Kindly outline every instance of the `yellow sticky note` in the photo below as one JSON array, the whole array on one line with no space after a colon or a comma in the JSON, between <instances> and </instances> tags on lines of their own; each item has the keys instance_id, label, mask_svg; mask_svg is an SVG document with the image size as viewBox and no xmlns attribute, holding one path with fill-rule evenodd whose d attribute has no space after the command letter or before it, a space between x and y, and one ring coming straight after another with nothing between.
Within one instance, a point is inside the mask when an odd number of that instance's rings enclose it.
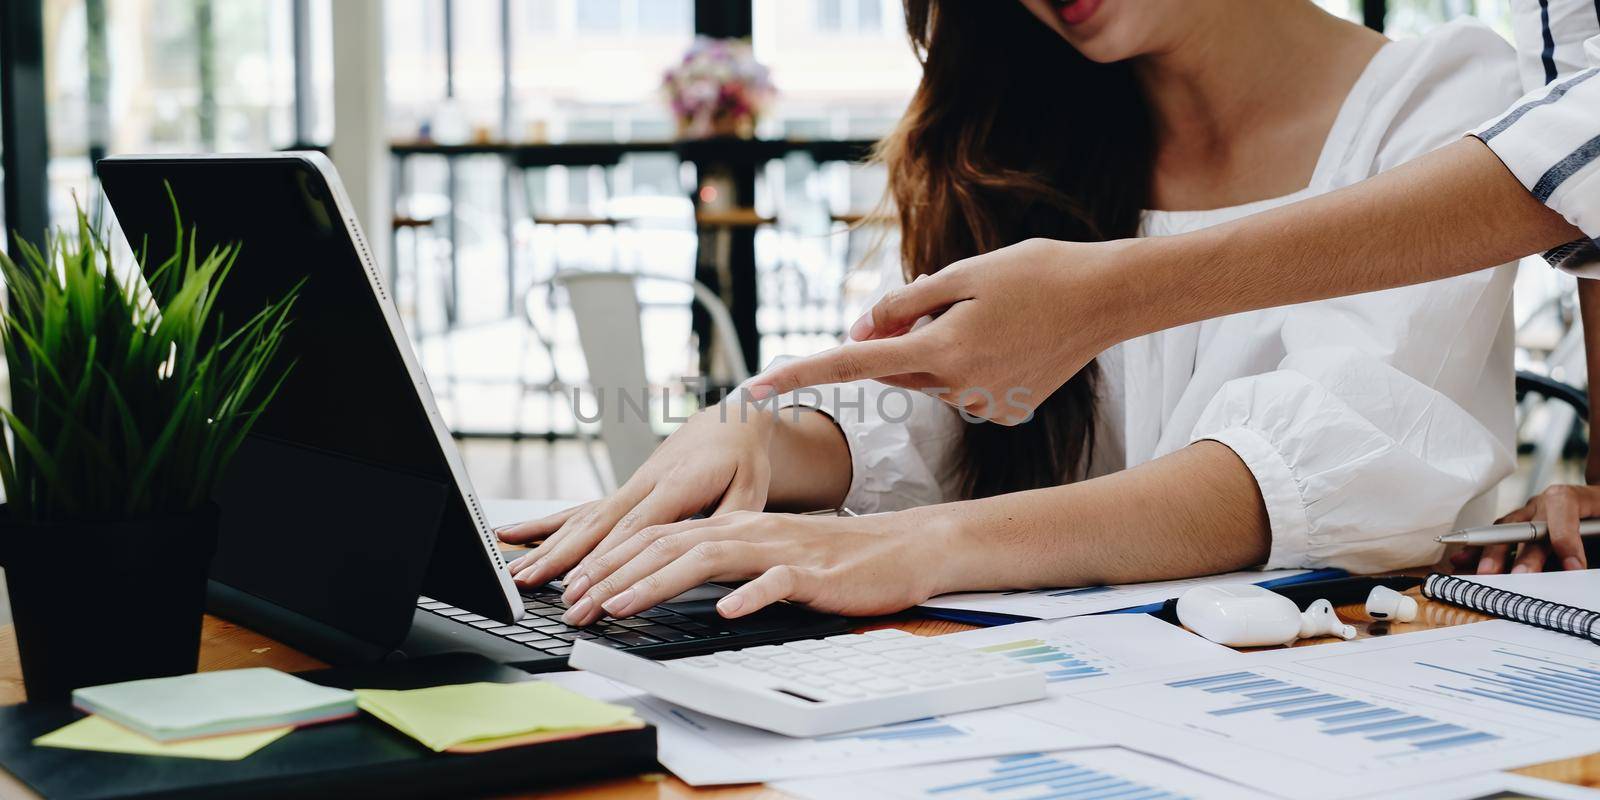
<instances>
[{"instance_id":1,"label":"yellow sticky note","mask_svg":"<svg viewBox=\"0 0 1600 800\"><path fill-rule=\"evenodd\" d=\"M551 731L610 728L635 722L631 708L600 702L547 682L531 681L507 684L478 683L410 690L357 690L358 706L433 750L443 751L457 745Z\"/></svg>"},{"instance_id":2,"label":"yellow sticky note","mask_svg":"<svg viewBox=\"0 0 1600 800\"><path fill-rule=\"evenodd\" d=\"M218 760L241 760L290 732L291 727L166 743L154 740L98 716L89 716L35 739L33 743L38 746L130 754Z\"/></svg>"}]
</instances>

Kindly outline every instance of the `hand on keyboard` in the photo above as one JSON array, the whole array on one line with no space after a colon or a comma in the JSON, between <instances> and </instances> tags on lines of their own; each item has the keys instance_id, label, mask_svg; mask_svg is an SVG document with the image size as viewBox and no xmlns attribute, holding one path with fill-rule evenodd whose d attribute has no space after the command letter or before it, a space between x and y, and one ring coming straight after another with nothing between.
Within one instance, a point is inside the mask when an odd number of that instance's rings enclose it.
<instances>
[{"instance_id":1,"label":"hand on keyboard","mask_svg":"<svg viewBox=\"0 0 1600 800\"><path fill-rule=\"evenodd\" d=\"M763 508L766 504L771 467L767 456L774 423L773 414L753 411L742 417L736 407L724 412L720 405L701 412L671 435L616 493L610 496L551 516L502 529L498 537L508 544L539 543L533 550L507 565L517 583L524 588L537 587L571 572L576 575L580 561L590 561L650 526L679 521L708 509L723 511ZM567 581L567 600L579 598L590 584L579 578Z\"/></svg>"},{"instance_id":2,"label":"hand on keyboard","mask_svg":"<svg viewBox=\"0 0 1600 800\"><path fill-rule=\"evenodd\" d=\"M835 517L744 512L656 527L651 541L631 540L594 559L587 569L596 581L563 618L571 624L586 625L606 614L619 619L646 610L689 588L708 581L753 580L724 597L716 606L723 617L739 617L781 600L791 600L820 611L856 615L892 613L920 603L945 585L943 574L953 555L939 539L940 526L934 513L918 510L860 517Z\"/></svg>"}]
</instances>

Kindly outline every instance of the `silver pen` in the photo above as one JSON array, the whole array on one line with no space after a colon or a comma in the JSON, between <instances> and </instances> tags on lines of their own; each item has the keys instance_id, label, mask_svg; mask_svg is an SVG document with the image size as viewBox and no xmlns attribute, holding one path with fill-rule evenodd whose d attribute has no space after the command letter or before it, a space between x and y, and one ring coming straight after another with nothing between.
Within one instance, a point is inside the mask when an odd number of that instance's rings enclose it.
<instances>
[{"instance_id":1,"label":"silver pen","mask_svg":"<svg viewBox=\"0 0 1600 800\"><path fill-rule=\"evenodd\" d=\"M1527 542L1547 538L1548 534L1547 522L1542 521L1523 522L1491 525L1459 530L1449 534L1439 536L1436 540L1443 543L1475 546ZM1580 520L1579 531L1580 536L1588 536L1600 534L1600 519Z\"/></svg>"}]
</instances>

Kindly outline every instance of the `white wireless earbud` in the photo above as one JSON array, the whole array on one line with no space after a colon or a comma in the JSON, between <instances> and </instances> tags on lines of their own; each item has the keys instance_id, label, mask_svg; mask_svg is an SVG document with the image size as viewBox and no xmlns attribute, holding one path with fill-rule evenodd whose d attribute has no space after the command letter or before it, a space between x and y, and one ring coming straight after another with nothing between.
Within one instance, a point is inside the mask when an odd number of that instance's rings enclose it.
<instances>
[{"instance_id":1,"label":"white wireless earbud","mask_svg":"<svg viewBox=\"0 0 1600 800\"><path fill-rule=\"evenodd\" d=\"M1376 620L1390 620L1402 622L1410 622L1416 619L1418 612L1418 605L1415 599L1387 587L1377 586L1372 589L1366 603L1366 610L1369 616Z\"/></svg>"},{"instance_id":2,"label":"white wireless earbud","mask_svg":"<svg viewBox=\"0 0 1600 800\"><path fill-rule=\"evenodd\" d=\"M1301 614L1299 638L1306 638L1325 635L1332 635L1348 640L1355 638L1357 631L1353 626L1342 623L1337 616L1331 602L1326 599L1318 599L1311 604Z\"/></svg>"}]
</instances>

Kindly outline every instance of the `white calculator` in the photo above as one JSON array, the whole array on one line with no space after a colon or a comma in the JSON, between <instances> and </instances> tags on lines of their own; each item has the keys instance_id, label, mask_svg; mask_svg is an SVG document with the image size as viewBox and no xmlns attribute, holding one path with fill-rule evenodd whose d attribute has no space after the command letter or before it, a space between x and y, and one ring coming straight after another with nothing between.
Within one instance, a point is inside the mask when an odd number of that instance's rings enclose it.
<instances>
[{"instance_id":1,"label":"white calculator","mask_svg":"<svg viewBox=\"0 0 1600 800\"><path fill-rule=\"evenodd\" d=\"M569 664L631 685L662 699L705 714L796 737L811 737L1044 698L1046 677L1033 665L894 630L880 630L661 661L649 660L585 640L575 642Z\"/></svg>"}]
</instances>

